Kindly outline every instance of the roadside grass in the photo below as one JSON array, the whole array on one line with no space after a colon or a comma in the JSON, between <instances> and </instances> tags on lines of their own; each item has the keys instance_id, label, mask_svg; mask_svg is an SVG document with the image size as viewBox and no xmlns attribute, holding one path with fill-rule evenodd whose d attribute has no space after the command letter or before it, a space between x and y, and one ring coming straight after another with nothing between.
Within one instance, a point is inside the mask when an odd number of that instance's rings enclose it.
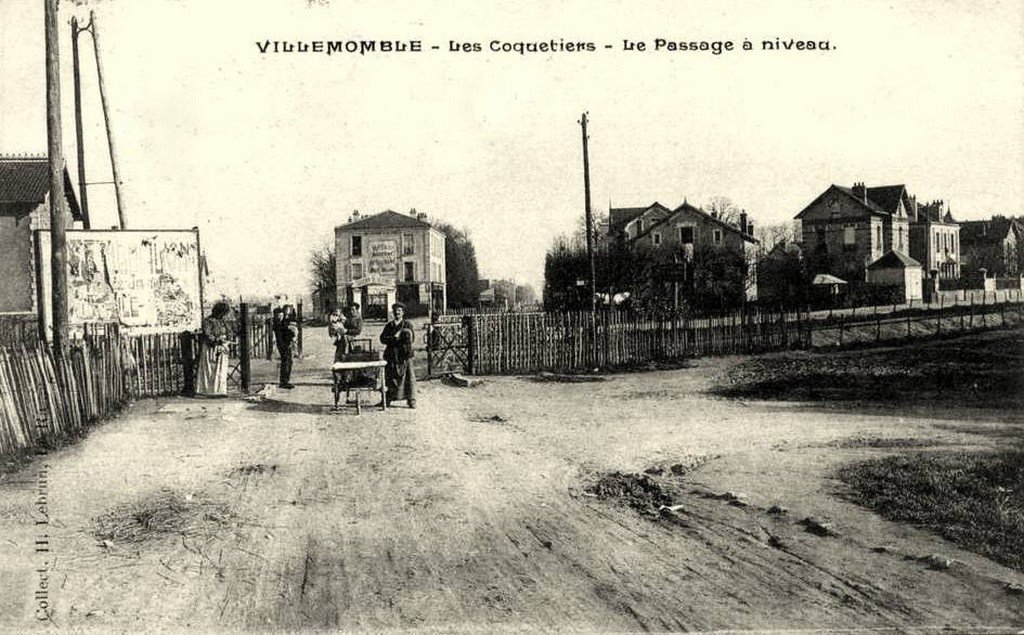
<instances>
[{"instance_id":1,"label":"roadside grass","mask_svg":"<svg viewBox=\"0 0 1024 635\"><path fill-rule=\"evenodd\" d=\"M1016 329L982 333L947 339L912 343L896 347L842 351L792 352L764 355L741 362L730 369L724 382L712 390L725 397L806 401L854 401L880 403L955 405L968 407L1024 410L1024 331Z\"/></svg>"},{"instance_id":2,"label":"roadside grass","mask_svg":"<svg viewBox=\"0 0 1024 635\"><path fill-rule=\"evenodd\" d=\"M920 452L880 458L845 466L836 475L848 488L841 497L872 510L888 520L910 523L929 529L957 545L1020 571L1024 571L1024 444L1008 449L984 452Z\"/></svg>"}]
</instances>

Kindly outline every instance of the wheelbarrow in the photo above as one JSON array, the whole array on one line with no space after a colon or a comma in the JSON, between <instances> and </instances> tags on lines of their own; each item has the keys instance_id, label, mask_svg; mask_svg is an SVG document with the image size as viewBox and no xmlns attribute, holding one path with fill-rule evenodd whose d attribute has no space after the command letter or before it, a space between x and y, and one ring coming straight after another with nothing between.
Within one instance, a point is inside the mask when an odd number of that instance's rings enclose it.
<instances>
[{"instance_id":1,"label":"wheelbarrow","mask_svg":"<svg viewBox=\"0 0 1024 635\"><path fill-rule=\"evenodd\" d=\"M361 413L361 396L363 392L379 393L381 410L387 410L386 397L385 368L386 363L380 358L380 354L374 350L372 340L368 338L349 339L347 352L340 355L332 365L332 385L334 405L332 410L341 411L341 395L345 394L345 405L354 404L357 415Z\"/></svg>"}]
</instances>

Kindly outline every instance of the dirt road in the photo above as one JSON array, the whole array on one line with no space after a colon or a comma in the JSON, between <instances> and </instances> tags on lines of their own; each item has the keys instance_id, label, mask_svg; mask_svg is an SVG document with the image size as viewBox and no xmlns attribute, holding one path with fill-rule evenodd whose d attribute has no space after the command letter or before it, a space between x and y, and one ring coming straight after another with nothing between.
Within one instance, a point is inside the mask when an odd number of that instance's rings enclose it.
<instances>
[{"instance_id":1,"label":"dirt road","mask_svg":"<svg viewBox=\"0 0 1024 635\"><path fill-rule=\"evenodd\" d=\"M1023 575L961 550L922 530L889 523L838 498L830 470L845 462L888 450L837 441L852 438L913 438L952 448L997 444L985 431L1021 428L1020 418L991 416L966 428L962 416L948 412L902 416L895 411L863 414L711 398L702 392L731 360L702 361L690 369L610 377L604 382L569 384L500 377L468 390L424 382L417 410L366 411L362 416L327 413L330 391L315 360L328 358L309 342L309 358L298 365L295 391L272 391L265 400L198 401L181 399L141 402L73 447L45 456L0 483L0 626L31 626L39 607L40 575L47 575L46 605L58 627L88 628L536 630L608 631L884 627L1003 627L1024 625L1024 597L1013 592ZM610 471L637 472L660 465L663 473L651 477L680 508L649 517L624 504L598 497L586 488ZM39 491L46 491L47 524L37 525ZM33 551L42 527L49 536L49 552ZM800 523L809 516L827 525L827 533ZM124 529L119 538L99 530Z\"/></svg>"}]
</instances>

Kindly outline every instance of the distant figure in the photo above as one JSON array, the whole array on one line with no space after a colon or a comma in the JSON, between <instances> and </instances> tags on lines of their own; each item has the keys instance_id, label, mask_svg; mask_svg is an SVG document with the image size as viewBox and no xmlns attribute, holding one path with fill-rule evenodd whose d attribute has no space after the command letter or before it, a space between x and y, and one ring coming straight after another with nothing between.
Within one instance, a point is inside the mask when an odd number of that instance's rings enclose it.
<instances>
[{"instance_id":1,"label":"distant figure","mask_svg":"<svg viewBox=\"0 0 1024 635\"><path fill-rule=\"evenodd\" d=\"M412 366L414 336L413 325L404 318L404 304L397 303L392 306L393 319L386 323L379 339L385 346L384 350L386 389L386 401L388 405L397 400L406 400L410 408L416 408L415 379Z\"/></svg>"},{"instance_id":2,"label":"distant figure","mask_svg":"<svg viewBox=\"0 0 1024 635\"><path fill-rule=\"evenodd\" d=\"M280 360L279 387L286 389L295 388L290 382L294 353L293 348L297 338L298 328L295 309L292 305L286 305L279 310L274 311L274 333Z\"/></svg>"},{"instance_id":3,"label":"distant figure","mask_svg":"<svg viewBox=\"0 0 1024 635\"><path fill-rule=\"evenodd\" d=\"M204 320L200 340L200 354L196 382L196 394L202 396L227 396L228 360L229 356L228 345L231 339L231 330L227 320L230 310L227 302L216 302L209 317Z\"/></svg>"}]
</instances>

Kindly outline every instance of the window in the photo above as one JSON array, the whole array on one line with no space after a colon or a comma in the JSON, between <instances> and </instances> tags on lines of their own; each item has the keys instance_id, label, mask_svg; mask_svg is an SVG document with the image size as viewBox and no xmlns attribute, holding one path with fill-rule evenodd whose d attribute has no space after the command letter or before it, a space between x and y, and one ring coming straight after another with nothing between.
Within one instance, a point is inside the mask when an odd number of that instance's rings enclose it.
<instances>
[{"instance_id":1,"label":"window","mask_svg":"<svg viewBox=\"0 0 1024 635\"><path fill-rule=\"evenodd\" d=\"M637 235L641 234L643 231L643 223L642 219L638 219L636 222L636 228Z\"/></svg>"},{"instance_id":2,"label":"window","mask_svg":"<svg viewBox=\"0 0 1024 635\"><path fill-rule=\"evenodd\" d=\"M844 226L843 243L848 246L856 244L856 225L852 224L848 224Z\"/></svg>"},{"instance_id":3,"label":"window","mask_svg":"<svg viewBox=\"0 0 1024 635\"><path fill-rule=\"evenodd\" d=\"M653 244L657 246L661 244L661 234L659 233L653 233L652 238Z\"/></svg>"},{"instance_id":4,"label":"window","mask_svg":"<svg viewBox=\"0 0 1024 635\"><path fill-rule=\"evenodd\" d=\"M357 257L362 255L362 245L361 236L352 236L351 241L351 256Z\"/></svg>"},{"instance_id":5,"label":"window","mask_svg":"<svg viewBox=\"0 0 1024 635\"><path fill-rule=\"evenodd\" d=\"M882 246L882 228L879 224L876 228L876 240L879 250Z\"/></svg>"},{"instance_id":6,"label":"window","mask_svg":"<svg viewBox=\"0 0 1024 635\"><path fill-rule=\"evenodd\" d=\"M904 243L903 238L904 229L902 226L898 228L898 243L897 250L903 251L904 247Z\"/></svg>"},{"instance_id":7,"label":"window","mask_svg":"<svg viewBox=\"0 0 1024 635\"><path fill-rule=\"evenodd\" d=\"M694 227L690 226L685 227L680 227L680 242L685 245L694 243L695 236Z\"/></svg>"},{"instance_id":8,"label":"window","mask_svg":"<svg viewBox=\"0 0 1024 635\"><path fill-rule=\"evenodd\" d=\"M414 248L414 234L403 234L402 238L403 246L403 255L412 255L415 253Z\"/></svg>"},{"instance_id":9,"label":"window","mask_svg":"<svg viewBox=\"0 0 1024 635\"><path fill-rule=\"evenodd\" d=\"M363 270L362 263L355 262L351 264L351 276L353 280L357 279L362 278L363 274Z\"/></svg>"},{"instance_id":10,"label":"window","mask_svg":"<svg viewBox=\"0 0 1024 635\"><path fill-rule=\"evenodd\" d=\"M407 282L411 282L415 281L415 263L411 262L404 262L404 280Z\"/></svg>"},{"instance_id":11,"label":"window","mask_svg":"<svg viewBox=\"0 0 1024 635\"><path fill-rule=\"evenodd\" d=\"M723 238L721 229L713 229L713 242L716 244L721 244Z\"/></svg>"}]
</instances>

